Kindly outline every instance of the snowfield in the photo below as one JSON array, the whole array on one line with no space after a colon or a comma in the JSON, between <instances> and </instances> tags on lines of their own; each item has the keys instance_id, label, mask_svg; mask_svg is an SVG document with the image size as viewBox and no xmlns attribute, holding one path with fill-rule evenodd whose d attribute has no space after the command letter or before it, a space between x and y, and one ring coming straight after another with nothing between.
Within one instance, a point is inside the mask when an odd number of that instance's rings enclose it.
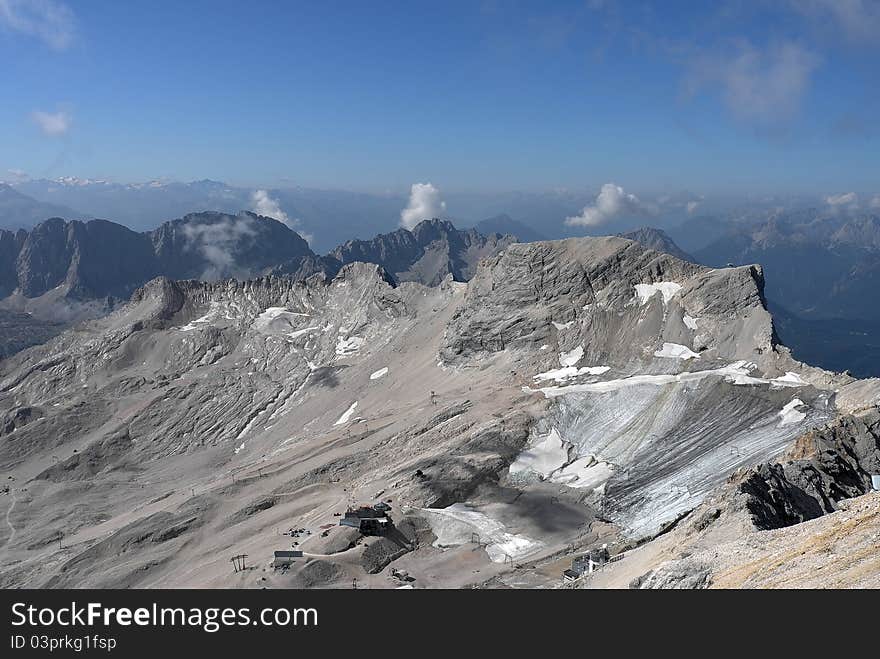
<instances>
[{"instance_id":1,"label":"snowfield","mask_svg":"<svg viewBox=\"0 0 880 659\"><path fill-rule=\"evenodd\" d=\"M574 461L561 469L550 478L551 481L571 488L601 490L614 473L614 469L611 463L599 460L594 455L589 454Z\"/></svg>"},{"instance_id":2,"label":"snowfield","mask_svg":"<svg viewBox=\"0 0 880 659\"><path fill-rule=\"evenodd\" d=\"M806 405L798 398L794 398L787 404L783 408L778 415L781 416L780 427L800 423L806 418L806 413L797 410L796 408Z\"/></svg>"},{"instance_id":3,"label":"snowfield","mask_svg":"<svg viewBox=\"0 0 880 659\"><path fill-rule=\"evenodd\" d=\"M667 305L672 298L681 290L682 286L675 282L659 282L651 284L636 284L634 287L641 306L646 303L656 294L661 292L664 305Z\"/></svg>"},{"instance_id":4,"label":"snowfield","mask_svg":"<svg viewBox=\"0 0 880 659\"><path fill-rule=\"evenodd\" d=\"M574 393L599 393L613 391L628 387L647 385L661 386L676 382L693 382L712 376L723 376L730 383L736 385L754 385L769 384L774 388L807 386L806 382L794 373L788 373L784 376L772 379L753 377L748 374L756 367L751 362L739 361L719 368L694 371L687 371L676 374L633 375L629 377L599 382L545 387L535 389L525 386L521 389L526 393L543 393L547 399Z\"/></svg>"},{"instance_id":5,"label":"snowfield","mask_svg":"<svg viewBox=\"0 0 880 659\"><path fill-rule=\"evenodd\" d=\"M662 349L654 352L654 356L664 358L687 360L694 358L699 358L699 355L686 346L680 344L664 342Z\"/></svg>"},{"instance_id":6,"label":"snowfield","mask_svg":"<svg viewBox=\"0 0 880 659\"><path fill-rule=\"evenodd\" d=\"M563 439L555 427L544 439L521 452L508 469L511 476L534 474L545 480L574 488L594 489L602 486L615 472L612 464L599 460L591 454L580 457L570 462L570 455L575 452L575 446Z\"/></svg>"},{"instance_id":7,"label":"snowfield","mask_svg":"<svg viewBox=\"0 0 880 659\"><path fill-rule=\"evenodd\" d=\"M514 475L529 472L533 472L546 479L569 462L569 444L563 440L555 428L540 442L521 452L517 458L509 467L509 474Z\"/></svg>"},{"instance_id":8,"label":"snowfield","mask_svg":"<svg viewBox=\"0 0 880 659\"><path fill-rule=\"evenodd\" d=\"M575 365L583 358L584 351L582 346L577 346L577 347L567 352L560 353L560 365L564 367L570 367Z\"/></svg>"},{"instance_id":9,"label":"snowfield","mask_svg":"<svg viewBox=\"0 0 880 659\"><path fill-rule=\"evenodd\" d=\"M334 426L342 425L348 422L348 421L353 414L359 404L356 400L339 418L334 424Z\"/></svg>"},{"instance_id":10,"label":"snowfield","mask_svg":"<svg viewBox=\"0 0 880 659\"><path fill-rule=\"evenodd\" d=\"M179 328L179 331L189 331L197 329L201 325L207 325L220 316L221 309L219 303L215 301L211 301L208 312L204 315Z\"/></svg>"},{"instance_id":11,"label":"snowfield","mask_svg":"<svg viewBox=\"0 0 880 659\"><path fill-rule=\"evenodd\" d=\"M456 546L472 542L475 534L482 543L486 543L486 552L491 562L502 563L509 559L518 559L533 553L543 547L543 543L523 535L510 534L503 524L466 504L456 503L445 508L439 509L422 508L418 511L426 518L436 538L434 545L439 548Z\"/></svg>"},{"instance_id":12,"label":"snowfield","mask_svg":"<svg viewBox=\"0 0 880 659\"><path fill-rule=\"evenodd\" d=\"M537 374L532 378L537 382L548 380L554 380L561 382L571 378L583 375L602 375L611 369L607 366L585 367L580 368L573 366L557 369Z\"/></svg>"}]
</instances>

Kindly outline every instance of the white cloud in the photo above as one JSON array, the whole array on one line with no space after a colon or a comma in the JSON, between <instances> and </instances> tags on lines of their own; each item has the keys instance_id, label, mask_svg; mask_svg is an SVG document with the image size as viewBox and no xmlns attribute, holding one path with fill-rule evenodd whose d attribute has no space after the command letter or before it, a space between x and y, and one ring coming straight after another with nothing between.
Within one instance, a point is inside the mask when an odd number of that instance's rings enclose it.
<instances>
[{"instance_id":1,"label":"white cloud","mask_svg":"<svg viewBox=\"0 0 880 659\"><path fill-rule=\"evenodd\" d=\"M798 112L803 98L810 86L812 74L819 64L819 58L796 43L787 42L761 49L742 41L733 51L722 54L703 55L694 58L686 84L687 91L693 94L706 87L717 87L726 106L738 119L767 124L789 119Z\"/></svg>"},{"instance_id":2,"label":"white cloud","mask_svg":"<svg viewBox=\"0 0 880 659\"><path fill-rule=\"evenodd\" d=\"M252 210L259 215L272 218L284 224L290 229L295 231L309 243L313 242L313 235L301 231L300 227L301 223L298 218L290 218L286 212L282 210L278 201L270 196L266 190L260 189L254 191L251 198L252 204Z\"/></svg>"},{"instance_id":3,"label":"white cloud","mask_svg":"<svg viewBox=\"0 0 880 659\"><path fill-rule=\"evenodd\" d=\"M625 192L623 188L613 183L606 183L602 187L593 205L585 206L580 215L566 218L565 223L569 225L588 226L597 226L605 223L610 220L622 215L640 215L648 212L649 208L638 199L635 195Z\"/></svg>"},{"instance_id":4,"label":"white cloud","mask_svg":"<svg viewBox=\"0 0 880 659\"><path fill-rule=\"evenodd\" d=\"M41 39L52 48L62 50L70 46L76 34L76 23L73 11L66 4L53 0L0 0L0 26L18 32Z\"/></svg>"},{"instance_id":5,"label":"white cloud","mask_svg":"<svg viewBox=\"0 0 880 659\"><path fill-rule=\"evenodd\" d=\"M401 211L401 224L404 228L411 229L424 220L442 217L446 210L446 203L442 200L438 189L429 183L416 183L412 185L409 201L407 207Z\"/></svg>"},{"instance_id":6,"label":"white cloud","mask_svg":"<svg viewBox=\"0 0 880 659\"><path fill-rule=\"evenodd\" d=\"M31 118L34 122L46 136L55 137L65 135L69 130L72 123L72 117L67 111L60 111L53 113L38 110L31 113Z\"/></svg>"},{"instance_id":7,"label":"white cloud","mask_svg":"<svg viewBox=\"0 0 880 659\"><path fill-rule=\"evenodd\" d=\"M790 0L795 9L806 15L823 23L831 23L834 29L839 29L842 34L850 40L876 43L880 37L880 4L873 0Z\"/></svg>"},{"instance_id":8,"label":"white cloud","mask_svg":"<svg viewBox=\"0 0 880 659\"><path fill-rule=\"evenodd\" d=\"M700 205L701 201L692 201L687 202L686 207L687 212L690 216L695 213Z\"/></svg>"},{"instance_id":9,"label":"white cloud","mask_svg":"<svg viewBox=\"0 0 880 659\"><path fill-rule=\"evenodd\" d=\"M825 203L830 206L833 211L851 211L858 210L859 206L859 198L856 192L848 192L834 195L830 195L824 198Z\"/></svg>"},{"instance_id":10,"label":"white cloud","mask_svg":"<svg viewBox=\"0 0 880 659\"><path fill-rule=\"evenodd\" d=\"M252 216L242 215L235 218L227 218L214 224L187 224L183 226L183 233L187 240L187 247L200 251L208 264L200 279L211 280L240 275L235 256L235 252L242 239L254 236L256 232L253 222Z\"/></svg>"},{"instance_id":11,"label":"white cloud","mask_svg":"<svg viewBox=\"0 0 880 659\"><path fill-rule=\"evenodd\" d=\"M253 211L259 215L273 218L292 228L292 224L286 212L281 209L278 201L270 197L267 191L260 189L253 192L252 197Z\"/></svg>"},{"instance_id":12,"label":"white cloud","mask_svg":"<svg viewBox=\"0 0 880 659\"><path fill-rule=\"evenodd\" d=\"M869 203L870 208L875 209L880 209L880 194L876 194L878 195L874 195Z\"/></svg>"}]
</instances>

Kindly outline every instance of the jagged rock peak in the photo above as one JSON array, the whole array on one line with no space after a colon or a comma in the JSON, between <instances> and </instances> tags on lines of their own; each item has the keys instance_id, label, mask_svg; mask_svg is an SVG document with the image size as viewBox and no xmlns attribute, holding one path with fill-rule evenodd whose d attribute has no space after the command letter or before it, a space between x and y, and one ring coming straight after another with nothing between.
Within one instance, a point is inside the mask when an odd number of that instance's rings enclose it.
<instances>
[{"instance_id":1,"label":"jagged rock peak","mask_svg":"<svg viewBox=\"0 0 880 659\"><path fill-rule=\"evenodd\" d=\"M403 228L386 234L380 234L369 240L350 240L333 250L328 256L343 264L358 261L376 263L384 267L396 281L414 281L429 285L437 285L449 274L457 281L468 281L472 276L480 259L493 254L516 240L513 236L502 236L494 233L485 235L474 229L458 230L449 220L431 219L422 221L411 230Z\"/></svg>"}]
</instances>

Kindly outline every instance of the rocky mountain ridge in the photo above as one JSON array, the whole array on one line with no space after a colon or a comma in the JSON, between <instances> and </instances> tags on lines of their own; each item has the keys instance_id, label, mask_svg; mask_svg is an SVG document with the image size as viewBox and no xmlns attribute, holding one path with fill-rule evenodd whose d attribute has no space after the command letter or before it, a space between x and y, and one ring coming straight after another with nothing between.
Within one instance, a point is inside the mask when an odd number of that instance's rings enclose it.
<instances>
[{"instance_id":1,"label":"rocky mountain ridge","mask_svg":"<svg viewBox=\"0 0 880 659\"><path fill-rule=\"evenodd\" d=\"M377 588L388 584L389 569L406 569L421 586L459 586L513 578L509 562L541 562L567 547L647 539L702 505L734 474L780 458L796 438L835 419L840 399L851 409L876 394L869 384L800 364L777 341L763 299L761 270L757 266L712 270L649 250L619 237L508 245L480 263L467 285L447 276L437 287L398 281L376 264L353 263L297 282L287 276L211 282L152 280L115 312L0 362L0 408L7 438L0 446L0 463L13 480L9 530L2 541L12 563L0 575L3 585L246 586L250 575L229 575L227 552L245 552L261 563L278 545L278 526L313 529L314 557L289 573L266 573L266 586L341 585L356 577ZM319 533L348 502L391 498L395 522L418 541L324 540ZM48 529L64 524L64 548L48 540ZM307 567L322 560L320 576ZM477 571L460 570L463 559Z\"/></svg>"},{"instance_id":2,"label":"rocky mountain ridge","mask_svg":"<svg viewBox=\"0 0 880 659\"><path fill-rule=\"evenodd\" d=\"M415 281L428 285L437 285L449 274L457 281L468 281L473 275L480 259L495 253L516 240L515 236L492 233L485 235L475 229L457 230L450 221L432 219L421 222L410 231L403 228L391 233L378 235L370 241L358 240L349 241L331 251L329 256L344 264L359 261L379 264L399 281Z\"/></svg>"}]
</instances>

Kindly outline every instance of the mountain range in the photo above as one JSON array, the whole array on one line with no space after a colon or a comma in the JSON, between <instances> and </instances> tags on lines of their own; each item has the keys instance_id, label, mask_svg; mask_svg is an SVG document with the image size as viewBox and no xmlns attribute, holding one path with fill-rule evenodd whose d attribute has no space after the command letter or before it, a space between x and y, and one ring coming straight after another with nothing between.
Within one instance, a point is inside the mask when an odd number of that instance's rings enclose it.
<instances>
[{"instance_id":1,"label":"mountain range","mask_svg":"<svg viewBox=\"0 0 880 659\"><path fill-rule=\"evenodd\" d=\"M346 588L398 588L557 588L570 561L582 556L613 557L599 572L578 574L566 587L698 588L757 584L798 586L820 578L840 586L878 586L875 553L880 495L870 493L872 475L880 472L880 383L804 365L779 343L764 295L765 274L757 264L709 269L616 236L508 244L477 262L467 283L446 276L435 286L393 278L381 264L344 263L333 276L198 280L151 279L111 312L0 361L0 468L6 478L0 587L131 587ZM444 247L457 243L449 225L435 220L415 232ZM374 514L380 502L383 530L340 524L346 514ZM287 566L273 565L273 552L293 547L304 553ZM232 571L229 558L246 553L254 570ZM417 244L399 233L373 244ZM400 263L411 273L419 250ZM837 533L830 553L827 532Z\"/></svg>"},{"instance_id":2,"label":"mountain range","mask_svg":"<svg viewBox=\"0 0 880 659\"><path fill-rule=\"evenodd\" d=\"M730 263L763 263L768 277L767 297L797 315L810 319L824 319L845 318L871 320L880 320L880 307L869 303L880 284L880 216L868 214L854 217L774 217L760 223L732 228L719 239L693 253L699 262L718 267Z\"/></svg>"},{"instance_id":3,"label":"mountain range","mask_svg":"<svg viewBox=\"0 0 880 659\"><path fill-rule=\"evenodd\" d=\"M475 261L501 247L491 236L513 235L522 243L569 235L574 228L560 225L565 213L574 213L584 199L568 193L507 196L504 200L520 204L518 220L502 213L477 223L469 237L467 231L382 230L393 223L405 200L396 196L289 188L268 191L287 211L285 227L310 238L309 253L295 250L291 261L277 249L290 236L281 233L282 241L262 249L263 255L227 255L227 247L207 246L213 260L199 248L180 251L194 242L195 236L182 236L158 254L152 238L168 228L167 222L140 234L118 225L75 230L69 247L41 254L42 247L30 255L31 245L18 262L25 235L0 234L0 295L17 290L26 298L43 294L66 281L77 242L99 271L113 272L114 283L99 283L88 273L89 263L76 261L62 307L15 298L0 304L8 309L71 318L97 315L113 305L72 304L70 300L110 295L117 301L126 299L133 289L159 273L174 277L251 276L273 273L303 278L318 272L333 275L341 264L359 260L378 263L399 281L437 282L448 273L461 282L470 278ZM714 267L736 264L761 263L766 274L768 304L778 314L777 329L796 354L824 367L861 375L880 374L880 359L874 346L880 344L880 313L871 301L880 279L880 235L878 215L867 212L835 212L819 206L777 211L758 205L716 215L695 215L682 222L619 232L651 248ZM210 207L229 210L220 214L231 219L239 214L234 209L252 205L251 190L208 180L187 183L159 182L132 185L70 178L29 180L0 188L0 217L11 227L25 227L46 212L58 211L69 219L86 216L58 204L84 204L90 211L118 212L130 221L146 222L160 212L182 210L182 217L198 217L189 210ZM121 244L114 266L114 256L96 257L87 234L100 238L103 232ZM497 209L499 202L464 195L456 202L466 209ZM25 191L55 203L22 197ZM550 211L563 214L541 225ZM594 232L610 231L614 224L589 229ZM3 198L9 201L10 214L3 215ZM243 244L260 237L242 236ZM43 236L46 245L60 240ZM192 268L183 267L192 255ZM34 235L47 232L43 226Z\"/></svg>"},{"instance_id":4,"label":"mountain range","mask_svg":"<svg viewBox=\"0 0 880 659\"><path fill-rule=\"evenodd\" d=\"M871 213L851 214L828 214L806 211L799 213L782 213L761 221L729 225L721 236L692 253L696 261L715 267L731 264L762 263L767 280L766 293L769 305L774 311L780 336L802 358L833 370L848 370L860 376L880 375L880 307L874 301L880 288L880 216Z\"/></svg>"},{"instance_id":5,"label":"mountain range","mask_svg":"<svg viewBox=\"0 0 880 659\"><path fill-rule=\"evenodd\" d=\"M449 221L425 220L411 230L401 229L364 241L348 241L325 256L316 255L301 236L281 222L249 212L234 213L201 212L168 222L151 231L139 232L106 220L70 221L52 217L29 230L0 231L0 306L10 329L23 327L24 320L40 331L13 331L3 350L5 355L57 334L68 323L101 315L127 300L137 288L159 275L178 280L196 279L210 281L232 277L244 280L266 275L284 276L300 281L318 273L331 278L347 263L359 261L379 264L394 282L415 281L428 285L438 285L447 275L460 282L470 279L480 258L494 254L516 240L515 236L484 235L474 230L457 230Z\"/></svg>"},{"instance_id":6,"label":"mountain range","mask_svg":"<svg viewBox=\"0 0 880 659\"><path fill-rule=\"evenodd\" d=\"M139 231L151 230L168 219L206 210L213 210L233 214L242 208L264 213L268 212L255 198L256 189L207 179L196 181L151 181L143 183L127 183L72 177L19 179L11 183L15 191L30 198L34 205L49 204L76 209L74 213L34 213L34 223L52 216L83 219L89 217L109 219ZM594 195L588 191L555 190L544 192L445 192L443 196L451 212L447 217L460 227L473 227L482 233L514 234L525 242L587 234L606 234L630 230L645 222L645 216L610 218L607 224L596 227L567 226L564 218L579 214L584 207L594 202ZM269 200L277 207L276 218L286 220L294 230L308 236L313 249L323 253L348 240L368 240L376 234L388 232L399 225L401 211L408 203L407 194L387 191L369 192L310 188L288 184L260 189L260 199ZM664 211L651 216L652 224L664 227L679 220L682 200L672 200ZM4 221L19 220L3 214L0 206L0 228Z\"/></svg>"},{"instance_id":7,"label":"mountain range","mask_svg":"<svg viewBox=\"0 0 880 659\"><path fill-rule=\"evenodd\" d=\"M38 201L27 196L7 184L0 183L0 229L15 231L19 229L28 229L47 218L58 216L74 219L83 219L84 215L63 205Z\"/></svg>"},{"instance_id":8,"label":"mountain range","mask_svg":"<svg viewBox=\"0 0 880 659\"><path fill-rule=\"evenodd\" d=\"M0 291L4 297L14 293L26 298L35 298L62 286L71 297L82 299L106 297L128 298L136 288L159 275L180 279L213 279L236 276L253 277L268 269L297 269L303 258L313 255L304 239L279 222L247 212L236 215L208 212L188 216L164 224L152 231L138 233L122 225L104 220L74 221L53 218L40 223L29 231L0 231Z\"/></svg>"}]
</instances>

